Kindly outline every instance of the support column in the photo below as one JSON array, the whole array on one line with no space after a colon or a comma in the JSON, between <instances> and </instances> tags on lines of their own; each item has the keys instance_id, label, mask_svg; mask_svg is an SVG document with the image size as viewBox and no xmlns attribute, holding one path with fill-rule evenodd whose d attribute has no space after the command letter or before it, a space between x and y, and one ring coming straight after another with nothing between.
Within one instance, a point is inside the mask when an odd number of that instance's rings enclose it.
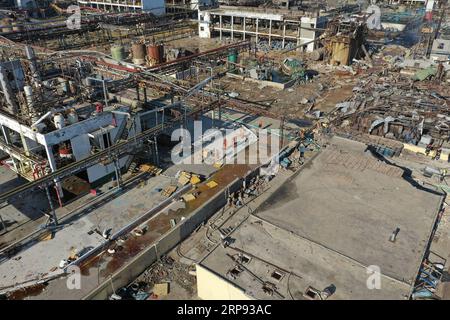
<instances>
[{"instance_id":1,"label":"support column","mask_svg":"<svg viewBox=\"0 0 450 320\"><path fill-rule=\"evenodd\" d=\"M49 190L49 186L46 186L45 189L47 197L51 211L53 217L53 221L52 221L55 226L58 225L58 222L56 213L53 202L51 198L50 192Z\"/></svg>"},{"instance_id":2,"label":"support column","mask_svg":"<svg viewBox=\"0 0 450 320\"><path fill-rule=\"evenodd\" d=\"M157 142L157 138L155 135L154 140L155 152L155 156L156 164L157 166L161 165L159 163L159 158L158 147Z\"/></svg>"},{"instance_id":3,"label":"support column","mask_svg":"<svg viewBox=\"0 0 450 320\"><path fill-rule=\"evenodd\" d=\"M115 157L114 162L117 185L117 188L120 189L122 188L122 180L121 176L120 167L119 158L117 157Z\"/></svg>"},{"instance_id":4,"label":"support column","mask_svg":"<svg viewBox=\"0 0 450 320\"><path fill-rule=\"evenodd\" d=\"M21 130L19 133L23 147L26 155L28 156L30 155L28 145L26 139L26 138L23 134Z\"/></svg>"},{"instance_id":5,"label":"support column","mask_svg":"<svg viewBox=\"0 0 450 320\"><path fill-rule=\"evenodd\" d=\"M243 40L247 39L246 38L246 17L243 17Z\"/></svg>"},{"instance_id":6,"label":"support column","mask_svg":"<svg viewBox=\"0 0 450 320\"><path fill-rule=\"evenodd\" d=\"M269 23L269 48L271 47L271 43L272 27L272 21L270 18Z\"/></svg>"},{"instance_id":7,"label":"support column","mask_svg":"<svg viewBox=\"0 0 450 320\"><path fill-rule=\"evenodd\" d=\"M233 42L234 38L234 16L231 16L231 39Z\"/></svg>"},{"instance_id":8,"label":"support column","mask_svg":"<svg viewBox=\"0 0 450 320\"><path fill-rule=\"evenodd\" d=\"M282 46L283 50L285 47L285 39L286 29L286 25L284 21L283 24L283 31Z\"/></svg>"},{"instance_id":9,"label":"support column","mask_svg":"<svg viewBox=\"0 0 450 320\"><path fill-rule=\"evenodd\" d=\"M255 36L256 45L258 42L258 38L259 22L259 18L256 18L256 34L255 32L256 38Z\"/></svg>"},{"instance_id":10,"label":"support column","mask_svg":"<svg viewBox=\"0 0 450 320\"><path fill-rule=\"evenodd\" d=\"M56 163L54 157L53 152L51 149L51 147L45 144L44 147L46 152L50 167L53 173L54 172L58 169L57 168ZM63 198L64 195L61 184L56 178L54 181L55 182L56 190L60 198Z\"/></svg>"},{"instance_id":11,"label":"support column","mask_svg":"<svg viewBox=\"0 0 450 320\"><path fill-rule=\"evenodd\" d=\"M3 133L6 144L8 145L12 144L10 136L9 128L6 127L2 125L0 125ZM17 160L16 158L11 156L11 159L13 163L13 165L18 175L19 172L19 169L17 165Z\"/></svg>"},{"instance_id":12,"label":"support column","mask_svg":"<svg viewBox=\"0 0 450 320\"><path fill-rule=\"evenodd\" d=\"M297 43L298 49L296 50L302 52L303 50L304 49L300 46L301 44L301 30L300 32L301 28L301 21L299 27L298 25L297 36Z\"/></svg>"},{"instance_id":13,"label":"support column","mask_svg":"<svg viewBox=\"0 0 450 320\"><path fill-rule=\"evenodd\" d=\"M220 41L222 41L222 30L223 26L222 21L222 15L219 15L219 29L220 37Z\"/></svg>"}]
</instances>

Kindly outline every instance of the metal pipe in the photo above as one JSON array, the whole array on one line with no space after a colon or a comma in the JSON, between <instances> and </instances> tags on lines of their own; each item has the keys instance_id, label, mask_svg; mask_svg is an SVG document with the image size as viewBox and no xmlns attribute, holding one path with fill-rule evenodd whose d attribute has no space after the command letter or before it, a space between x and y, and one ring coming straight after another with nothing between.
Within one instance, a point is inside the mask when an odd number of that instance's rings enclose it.
<instances>
[{"instance_id":1,"label":"metal pipe","mask_svg":"<svg viewBox=\"0 0 450 320\"><path fill-rule=\"evenodd\" d=\"M43 121L53 113L55 111L49 111L45 114L34 123L30 126L32 127L35 127L40 123Z\"/></svg>"},{"instance_id":2,"label":"metal pipe","mask_svg":"<svg viewBox=\"0 0 450 320\"><path fill-rule=\"evenodd\" d=\"M18 107L13 94L8 77L7 76L6 70L7 69L2 66L0 66L0 84L2 88L3 93L9 106L9 112L13 114L17 114L18 110Z\"/></svg>"},{"instance_id":3,"label":"metal pipe","mask_svg":"<svg viewBox=\"0 0 450 320\"><path fill-rule=\"evenodd\" d=\"M52 212L53 220L54 225L57 226L58 224L56 213L51 197L48 186L46 186L45 189L48 201L49 201L50 208Z\"/></svg>"}]
</instances>

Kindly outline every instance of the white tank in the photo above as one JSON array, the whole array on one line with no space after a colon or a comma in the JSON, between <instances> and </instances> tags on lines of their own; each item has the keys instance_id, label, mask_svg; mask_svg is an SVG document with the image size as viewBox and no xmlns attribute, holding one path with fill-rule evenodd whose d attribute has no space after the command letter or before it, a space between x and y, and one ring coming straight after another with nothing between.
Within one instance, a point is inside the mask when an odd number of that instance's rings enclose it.
<instances>
[{"instance_id":1,"label":"white tank","mask_svg":"<svg viewBox=\"0 0 450 320\"><path fill-rule=\"evenodd\" d=\"M58 114L55 114L53 119L56 128L59 129L63 128L65 125L65 121L64 116L60 113L56 113Z\"/></svg>"},{"instance_id":2,"label":"white tank","mask_svg":"<svg viewBox=\"0 0 450 320\"><path fill-rule=\"evenodd\" d=\"M78 122L78 116L75 110L71 109L68 113L67 116L67 120L69 124L73 124L77 122Z\"/></svg>"}]
</instances>

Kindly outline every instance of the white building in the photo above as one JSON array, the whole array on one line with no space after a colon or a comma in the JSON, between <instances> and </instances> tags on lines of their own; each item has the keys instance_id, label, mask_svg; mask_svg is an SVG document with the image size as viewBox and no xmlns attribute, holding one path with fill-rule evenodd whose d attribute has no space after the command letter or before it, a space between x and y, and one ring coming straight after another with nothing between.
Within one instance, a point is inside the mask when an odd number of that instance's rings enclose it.
<instances>
[{"instance_id":1,"label":"white building","mask_svg":"<svg viewBox=\"0 0 450 320\"><path fill-rule=\"evenodd\" d=\"M261 40L267 40L270 46L273 41L279 41L283 49L289 41L297 45L305 44L306 51L312 51L316 48L314 41L320 33L316 28L324 28L326 21L326 17L321 17L316 14L292 10L276 9L262 9L250 7L242 7L220 6L221 7L204 10L199 10L199 37L204 38L212 38L219 37L222 41L225 37L233 40L242 39L240 40L252 39L257 43Z\"/></svg>"},{"instance_id":2,"label":"white building","mask_svg":"<svg viewBox=\"0 0 450 320\"><path fill-rule=\"evenodd\" d=\"M156 15L161 15L165 14L165 0L77 0L80 5L88 6L104 10L120 12L125 11L141 11L150 12Z\"/></svg>"}]
</instances>

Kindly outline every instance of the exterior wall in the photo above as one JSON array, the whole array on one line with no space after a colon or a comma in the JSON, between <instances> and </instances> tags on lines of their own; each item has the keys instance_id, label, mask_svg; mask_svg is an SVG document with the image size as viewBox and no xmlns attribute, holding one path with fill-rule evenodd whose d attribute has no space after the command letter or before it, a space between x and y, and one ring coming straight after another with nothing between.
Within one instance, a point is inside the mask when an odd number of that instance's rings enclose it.
<instances>
[{"instance_id":1,"label":"exterior wall","mask_svg":"<svg viewBox=\"0 0 450 320\"><path fill-rule=\"evenodd\" d=\"M199 37L204 38L209 38L213 37L212 30L220 33L219 39L230 36L232 40L238 35L245 39L249 37L254 37L257 43L260 38L269 39L269 46L272 40L282 40L284 48L286 41L296 42L297 45L306 44L306 51L310 52L315 49L315 43L311 42L318 36L318 32L314 30L307 30L313 28L323 28L326 21L326 17L314 17L302 16L298 21L290 20L286 20L282 14L277 13L245 11L243 7L242 12L236 9L222 10L199 10ZM272 24L281 22L286 25L295 26L295 34L286 34L286 26L282 33L278 30L273 29ZM248 21L252 19L256 22L256 30L250 30ZM226 18L232 19L231 26L223 25L222 22ZM234 22L237 17L244 23L241 25L235 24ZM271 26L264 29L262 25ZM301 26L309 29L303 29L299 27Z\"/></svg>"},{"instance_id":2,"label":"exterior wall","mask_svg":"<svg viewBox=\"0 0 450 320\"><path fill-rule=\"evenodd\" d=\"M165 0L142 0L142 10L145 11L149 11L156 15L164 15L165 13Z\"/></svg>"},{"instance_id":3,"label":"exterior wall","mask_svg":"<svg viewBox=\"0 0 450 320\"><path fill-rule=\"evenodd\" d=\"M199 20L199 24L198 22L199 28L199 37L202 38L211 38L210 24L211 20L211 16L209 12L205 11L200 11L198 12Z\"/></svg>"},{"instance_id":4,"label":"exterior wall","mask_svg":"<svg viewBox=\"0 0 450 320\"><path fill-rule=\"evenodd\" d=\"M202 266L198 264L196 265L197 285L197 292L200 299L207 300L253 300L251 297L247 296L243 290L230 282Z\"/></svg>"},{"instance_id":5,"label":"exterior wall","mask_svg":"<svg viewBox=\"0 0 450 320\"><path fill-rule=\"evenodd\" d=\"M315 47L315 43L308 43L310 42L314 40L315 40L317 32L313 30L301 29L300 30L300 44L307 43L306 50L307 52L311 52L314 51ZM301 20L301 27L306 28L316 28L318 25L318 19L314 17L315 18L309 17L302 17Z\"/></svg>"},{"instance_id":6,"label":"exterior wall","mask_svg":"<svg viewBox=\"0 0 450 320\"><path fill-rule=\"evenodd\" d=\"M104 10L127 11L141 11L139 10L150 12L158 16L165 14L165 0L141 0L141 5L135 0L128 0L127 3L123 2L122 3L116 2L111 2L108 0L78 0L78 3L82 5L86 5Z\"/></svg>"},{"instance_id":7,"label":"exterior wall","mask_svg":"<svg viewBox=\"0 0 450 320\"><path fill-rule=\"evenodd\" d=\"M77 161L81 160L89 156L91 151L91 144L87 133L75 137L70 140L74 156ZM92 166L87 169L88 178L91 183L104 177L116 171L115 168L114 163L107 164L109 165L97 164ZM124 126L126 125L126 115L115 115L118 125L117 127L107 131L110 133L112 144L117 143ZM133 136L141 131L139 116L136 116L135 121L135 125L130 129L129 137ZM130 156L125 156L119 159L119 164L121 168L126 167L131 158Z\"/></svg>"}]
</instances>

